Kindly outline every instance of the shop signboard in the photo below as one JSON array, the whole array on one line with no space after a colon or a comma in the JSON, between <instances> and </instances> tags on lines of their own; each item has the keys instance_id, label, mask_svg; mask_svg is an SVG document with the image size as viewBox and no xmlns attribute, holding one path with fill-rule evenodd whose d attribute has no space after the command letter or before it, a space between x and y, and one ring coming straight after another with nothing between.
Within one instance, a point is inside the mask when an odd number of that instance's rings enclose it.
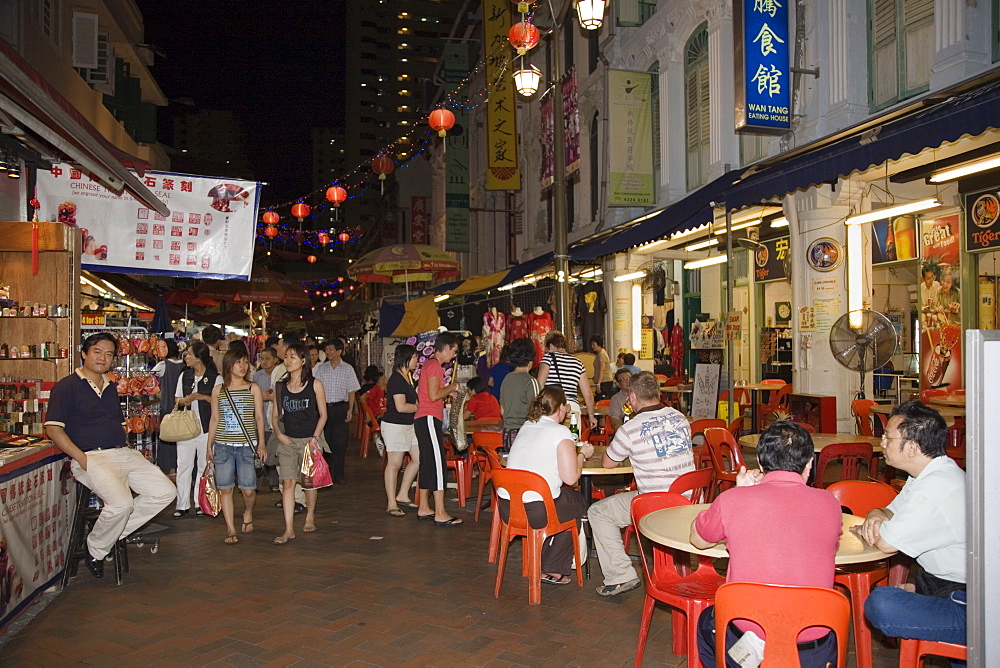
<instances>
[{"instance_id":1,"label":"shop signboard","mask_svg":"<svg viewBox=\"0 0 1000 668\"><path fill-rule=\"evenodd\" d=\"M965 197L966 225L966 249L970 252L990 250L1000 248L1000 194L1000 190L994 190L967 195Z\"/></svg>"},{"instance_id":2,"label":"shop signboard","mask_svg":"<svg viewBox=\"0 0 1000 668\"><path fill-rule=\"evenodd\" d=\"M577 77L575 66L571 65L564 77L562 86L564 121L565 169L565 174L567 178L580 171L580 143Z\"/></svg>"},{"instance_id":3,"label":"shop signboard","mask_svg":"<svg viewBox=\"0 0 1000 668\"><path fill-rule=\"evenodd\" d=\"M482 0L486 69L485 74L490 89L486 103L487 117L487 159L486 190L520 190L521 182L518 155L518 141L516 117L516 95L513 78L510 74L512 63L507 33L513 23L510 0ZM468 76L466 61L466 72L462 74L463 79Z\"/></svg>"},{"instance_id":4,"label":"shop signboard","mask_svg":"<svg viewBox=\"0 0 1000 668\"><path fill-rule=\"evenodd\" d=\"M106 325L106 316L103 314L81 314L81 327L88 328L96 328L103 329Z\"/></svg>"},{"instance_id":5,"label":"shop signboard","mask_svg":"<svg viewBox=\"0 0 1000 668\"><path fill-rule=\"evenodd\" d=\"M614 129L615 139L610 142L609 151L610 194L609 203L613 206L647 206L655 204L655 190L653 166L652 113L652 95L653 75L647 72L608 70L609 126Z\"/></svg>"},{"instance_id":6,"label":"shop signboard","mask_svg":"<svg viewBox=\"0 0 1000 668\"><path fill-rule=\"evenodd\" d=\"M918 249L916 242L916 217L912 215L904 215L889 219L876 220L872 225L872 264L882 264L891 262L912 260L916 258Z\"/></svg>"},{"instance_id":7,"label":"shop signboard","mask_svg":"<svg viewBox=\"0 0 1000 668\"><path fill-rule=\"evenodd\" d=\"M692 323L689 339L691 349L720 349L724 347L724 327L716 320L708 320L704 322L696 321Z\"/></svg>"},{"instance_id":8,"label":"shop signboard","mask_svg":"<svg viewBox=\"0 0 1000 668\"><path fill-rule=\"evenodd\" d=\"M749 133L782 134L790 129L791 82L790 73L790 49L793 40L789 27L788 2L781 0L735 0L733 10L735 45L736 131Z\"/></svg>"},{"instance_id":9,"label":"shop signboard","mask_svg":"<svg viewBox=\"0 0 1000 668\"><path fill-rule=\"evenodd\" d=\"M171 211L167 216L157 213L125 191L116 194L77 168L64 164L55 164L49 172L38 171L37 192L39 220L57 221L80 229L83 238L81 268L97 271L197 278L249 280L252 267L261 183L222 177L210 177L149 171L139 178Z\"/></svg>"},{"instance_id":10,"label":"shop signboard","mask_svg":"<svg viewBox=\"0 0 1000 668\"><path fill-rule=\"evenodd\" d=\"M413 196L411 199L411 222L410 226L411 240L413 244L427 244L427 222L428 218L427 205L427 198L420 196Z\"/></svg>"},{"instance_id":11,"label":"shop signboard","mask_svg":"<svg viewBox=\"0 0 1000 668\"><path fill-rule=\"evenodd\" d=\"M445 187L446 216L445 225L445 250L451 252L470 252L469 173L469 152L468 111L463 109L455 109L456 127L460 126L467 130L463 132L450 132L446 138L447 146L446 156L447 168L447 177Z\"/></svg>"},{"instance_id":12,"label":"shop signboard","mask_svg":"<svg viewBox=\"0 0 1000 668\"><path fill-rule=\"evenodd\" d=\"M742 329L742 311L733 311L726 314L726 322L725 337L726 341L740 341Z\"/></svg>"},{"instance_id":13,"label":"shop signboard","mask_svg":"<svg viewBox=\"0 0 1000 668\"><path fill-rule=\"evenodd\" d=\"M695 371L691 413L692 417L710 419L716 417L717 405L720 388L721 364L715 363L697 363L695 367Z\"/></svg>"},{"instance_id":14,"label":"shop signboard","mask_svg":"<svg viewBox=\"0 0 1000 668\"><path fill-rule=\"evenodd\" d=\"M771 239L760 242L764 247L757 249L754 253L754 281L758 283L787 279L790 265L790 245L789 237L783 237L776 239Z\"/></svg>"},{"instance_id":15,"label":"shop signboard","mask_svg":"<svg viewBox=\"0 0 1000 668\"><path fill-rule=\"evenodd\" d=\"M922 263L919 289L921 333L921 389L945 388L954 390L963 388L961 356L962 321L960 276L961 246L959 238L959 215L921 219Z\"/></svg>"}]
</instances>

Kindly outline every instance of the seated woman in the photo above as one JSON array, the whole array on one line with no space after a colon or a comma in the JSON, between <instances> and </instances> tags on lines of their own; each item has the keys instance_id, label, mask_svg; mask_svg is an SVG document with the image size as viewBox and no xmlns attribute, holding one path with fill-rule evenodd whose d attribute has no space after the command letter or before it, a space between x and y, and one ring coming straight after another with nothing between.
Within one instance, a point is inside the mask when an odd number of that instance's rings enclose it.
<instances>
[{"instance_id":1,"label":"seated woman","mask_svg":"<svg viewBox=\"0 0 1000 668\"><path fill-rule=\"evenodd\" d=\"M464 415L464 420L498 419L502 417L500 403L493 395L482 379L477 376L472 378L467 382L467 386L472 395L465 406Z\"/></svg>"},{"instance_id":2,"label":"seated woman","mask_svg":"<svg viewBox=\"0 0 1000 668\"><path fill-rule=\"evenodd\" d=\"M569 410L563 390L557 386L544 387L529 405L526 422L521 427L511 447L507 462L507 468L534 472L542 476L549 485L559 520L564 522L574 518L579 520L586 514L587 506L581 493L570 487L580 479L584 460L594 454L593 446L586 442L578 453L573 436L567 427L561 424ZM543 547L541 564L542 582L550 584L569 584L573 555L572 534L564 531L552 537ZM540 528L547 524L543 501L538 500L525 503L527 517L531 527ZM501 489L499 503L500 515L506 522L509 517L509 497L503 498L505 491Z\"/></svg>"}]
</instances>

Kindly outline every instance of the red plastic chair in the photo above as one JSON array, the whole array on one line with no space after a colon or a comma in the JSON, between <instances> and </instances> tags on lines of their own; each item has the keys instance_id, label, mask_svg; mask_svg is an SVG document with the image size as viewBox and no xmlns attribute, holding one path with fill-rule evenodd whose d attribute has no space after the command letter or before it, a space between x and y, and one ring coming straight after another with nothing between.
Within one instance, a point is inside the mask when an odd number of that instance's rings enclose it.
<instances>
[{"instance_id":1,"label":"red plastic chair","mask_svg":"<svg viewBox=\"0 0 1000 668\"><path fill-rule=\"evenodd\" d=\"M766 426L766 417L777 412L787 412L790 395L793 387L789 384L782 384L776 391L772 391L768 401L758 406L758 420L757 429L761 432ZM769 381L762 381L762 383L778 385Z\"/></svg>"},{"instance_id":2,"label":"red plastic chair","mask_svg":"<svg viewBox=\"0 0 1000 668\"><path fill-rule=\"evenodd\" d=\"M924 662L922 656L931 655L966 661L967 657L967 647L963 645L926 640L908 639L901 639L899 664L900 668L923 668Z\"/></svg>"},{"instance_id":3,"label":"red plastic chair","mask_svg":"<svg viewBox=\"0 0 1000 668\"><path fill-rule=\"evenodd\" d=\"M697 570L687 575L680 575L676 569L674 553L663 545L652 543L652 563L647 557L641 541L639 542L645 577L645 599L634 663L637 668L641 667L643 655L656 602L664 603L672 608L672 652L676 655L690 655L689 665L697 665L697 622L701 612L711 605L717 589L724 583L724 579L716 573L710 558L699 555ZM636 496L632 501L631 512L633 526L638 530L639 521L647 514L658 509L689 505L689 501L681 495L670 492L652 492ZM678 555L685 563L689 563L690 554L685 553Z\"/></svg>"},{"instance_id":4,"label":"red plastic chair","mask_svg":"<svg viewBox=\"0 0 1000 668\"><path fill-rule=\"evenodd\" d=\"M867 436L871 437L874 436L872 420L872 407L879 405L876 401L865 399L857 399L852 401L851 405L852 411L855 417L857 431L859 435Z\"/></svg>"},{"instance_id":5,"label":"red plastic chair","mask_svg":"<svg viewBox=\"0 0 1000 668\"><path fill-rule=\"evenodd\" d=\"M952 459L964 470L966 457L965 421L964 418L956 418L955 422L952 426L948 427L948 437L945 454Z\"/></svg>"},{"instance_id":6,"label":"red plastic chair","mask_svg":"<svg viewBox=\"0 0 1000 668\"><path fill-rule=\"evenodd\" d=\"M715 606L716 630L716 658L718 667L726 668L726 628L731 621L738 619L752 621L763 628L766 639L762 666L798 666L799 662L796 638L803 629L814 626L829 627L836 635L838 668L846 667L849 624L852 610L845 596L835 590L825 588L740 582L732 582L723 585L717 590Z\"/></svg>"},{"instance_id":7,"label":"red plastic chair","mask_svg":"<svg viewBox=\"0 0 1000 668\"><path fill-rule=\"evenodd\" d=\"M807 432L811 434L816 434L816 429L812 425L806 422L793 422L801 427Z\"/></svg>"},{"instance_id":8,"label":"red plastic chair","mask_svg":"<svg viewBox=\"0 0 1000 668\"><path fill-rule=\"evenodd\" d=\"M361 458L367 458L370 445L374 435L380 431L380 424L377 419L375 414L366 402L359 402L363 418L360 451Z\"/></svg>"},{"instance_id":9,"label":"red plastic chair","mask_svg":"<svg viewBox=\"0 0 1000 668\"><path fill-rule=\"evenodd\" d=\"M742 416L735 419L729 424L727 428L737 441L741 435L743 423L743 418Z\"/></svg>"},{"instance_id":10,"label":"red plastic chair","mask_svg":"<svg viewBox=\"0 0 1000 668\"><path fill-rule=\"evenodd\" d=\"M712 488L714 480L714 470L711 468L705 468L685 473L674 480L668 491L672 493L682 494L691 491L690 502L694 504L706 503Z\"/></svg>"},{"instance_id":11,"label":"red plastic chair","mask_svg":"<svg viewBox=\"0 0 1000 668\"><path fill-rule=\"evenodd\" d=\"M510 514L508 523L501 520L500 550L494 596L499 599L510 542L517 536L523 536L522 553L522 574L529 579L529 605L541 604L541 553L545 539L564 531L571 531L576 564L582 564L576 519L560 523L548 484L543 477L533 472L505 468L493 471L494 488L506 490L510 497ZM542 498L548 522L544 528L536 529L531 527L526 516L523 494L530 491L536 493ZM583 568L576 568L578 585L583 587ZM494 514L499 517L499 512Z\"/></svg>"},{"instance_id":12,"label":"red plastic chair","mask_svg":"<svg viewBox=\"0 0 1000 668\"><path fill-rule=\"evenodd\" d=\"M474 465L474 459L471 455L461 456L455 454L453 445L447 436L445 442L446 451L445 464L446 469L452 471L455 476L459 507L466 507L467 498L471 495L472 481L472 469Z\"/></svg>"},{"instance_id":13,"label":"red plastic chair","mask_svg":"<svg viewBox=\"0 0 1000 668\"><path fill-rule=\"evenodd\" d=\"M497 503L496 484L492 483L494 488L491 497L491 508L492 514L490 539L488 551L488 562L493 564L496 560L499 548L500 530L500 517L496 507ZM487 456L489 460L491 483L493 471L505 468L496 450L488 447L484 447L483 451Z\"/></svg>"},{"instance_id":14,"label":"red plastic chair","mask_svg":"<svg viewBox=\"0 0 1000 668\"><path fill-rule=\"evenodd\" d=\"M699 419L694 421L690 424L692 439L695 436L700 434L704 435L705 430L709 428L721 428L725 429L729 427L724 420L718 419Z\"/></svg>"},{"instance_id":15,"label":"red plastic chair","mask_svg":"<svg viewBox=\"0 0 1000 668\"><path fill-rule=\"evenodd\" d=\"M735 486L736 478L741 466L745 466L745 461L737 441L726 428L710 428L705 431L706 445L711 457L714 471L715 491L713 498L723 491Z\"/></svg>"},{"instance_id":16,"label":"red plastic chair","mask_svg":"<svg viewBox=\"0 0 1000 668\"><path fill-rule=\"evenodd\" d=\"M477 523L480 517L485 485L492 480L493 461L500 462L496 452L502 445L502 434L498 432L488 432L481 431L472 433L472 445L481 452L476 453L482 458L476 460L480 467L477 501L474 519ZM491 512L495 512L495 498L491 503ZM490 452L494 457L489 457Z\"/></svg>"},{"instance_id":17,"label":"red plastic chair","mask_svg":"<svg viewBox=\"0 0 1000 668\"><path fill-rule=\"evenodd\" d=\"M825 489L824 476L827 466L832 462L839 459L842 465L840 480L859 480L860 466L864 462L868 467L868 473L869 477L876 469L876 464L873 452L873 446L869 443L859 442L857 443L835 443L823 448L819 455L814 485Z\"/></svg>"}]
</instances>

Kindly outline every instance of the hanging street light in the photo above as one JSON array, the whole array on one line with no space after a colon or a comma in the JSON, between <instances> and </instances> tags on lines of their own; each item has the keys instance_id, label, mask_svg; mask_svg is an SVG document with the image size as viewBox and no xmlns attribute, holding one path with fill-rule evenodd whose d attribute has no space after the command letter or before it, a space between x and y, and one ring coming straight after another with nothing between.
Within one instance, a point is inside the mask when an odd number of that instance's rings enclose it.
<instances>
[{"instance_id":1,"label":"hanging street light","mask_svg":"<svg viewBox=\"0 0 1000 668\"><path fill-rule=\"evenodd\" d=\"M540 85L541 75L541 71L534 65L526 65L521 58L521 66L513 75L516 90L521 95L525 97L529 97L536 93Z\"/></svg>"},{"instance_id":2,"label":"hanging street light","mask_svg":"<svg viewBox=\"0 0 1000 668\"><path fill-rule=\"evenodd\" d=\"M580 23L586 30L595 30L600 28L603 23L606 4L606 0L576 0L576 6Z\"/></svg>"}]
</instances>

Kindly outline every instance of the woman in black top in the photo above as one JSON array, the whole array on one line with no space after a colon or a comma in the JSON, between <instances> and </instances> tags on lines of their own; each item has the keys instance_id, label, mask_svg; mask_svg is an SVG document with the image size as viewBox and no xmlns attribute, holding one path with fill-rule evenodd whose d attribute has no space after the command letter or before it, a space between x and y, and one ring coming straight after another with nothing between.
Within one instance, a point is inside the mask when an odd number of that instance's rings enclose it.
<instances>
[{"instance_id":1,"label":"woman in black top","mask_svg":"<svg viewBox=\"0 0 1000 668\"><path fill-rule=\"evenodd\" d=\"M386 409L381 422L381 429L386 447L387 464L384 471L384 479L387 498L387 514L394 516L404 516L399 506L414 508L418 507L409 498L409 491L417 475L419 466L419 450L414 429L414 414L417 409L417 394L413 381L413 374L418 364L417 349L411 345L403 344L396 347L392 374L386 389ZM410 456L410 462L403 472L402 483L398 491L396 487L399 470L407 452Z\"/></svg>"},{"instance_id":2,"label":"woman in black top","mask_svg":"<svg viewBox=\"0 0 1000 668\"><path fill-rule=\"evenodd\" d=\"M287 347L284 360L287 373L277 384L275 390L275 400L272 407L272 429L280 444L278 449L279 471L282 482L282 501L285 524L285 532L272 541L277 545L283 545L295 537L293 526L294 506L294 488L302 462L305 447L317 442L324 452L330 452L322 433L327 419L326 399L322 383L312 376L308 347L301 344L294 344ZM308 533L316 531L315 512L317 493L315 489L305 489L306 513L303 532Z\"/></svg>"}]
</instances>

